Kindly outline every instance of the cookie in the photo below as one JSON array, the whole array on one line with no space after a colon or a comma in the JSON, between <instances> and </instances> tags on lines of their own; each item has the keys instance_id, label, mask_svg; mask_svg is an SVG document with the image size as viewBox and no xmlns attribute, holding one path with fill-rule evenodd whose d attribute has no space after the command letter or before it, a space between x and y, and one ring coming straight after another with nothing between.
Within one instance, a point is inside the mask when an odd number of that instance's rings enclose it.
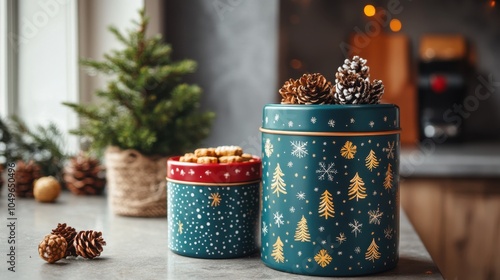
<instances>
[{"instance_id":1,"label":"cookie","mask_svg":"<svg viewBox=\"0 0 500 280\"><path fill-rule=\"evenodd\" d=\"M215 149L216 155L220 157L225 156L241 156L243 153L243 151L241 147L237 146L220 146Z\"/></svg>"},{"instance_id":2,"label":"cookie","mask_svg":"<svg viewBox=\"0 0 500 280\"><path fill-rule=\"evenodd\" d=\"M241 155L242 161L244 162L249 161L253 159L253 155L246 153L245 153Z\"/></svg>"},{"instance_id":3,"label":"cookie","mask_svg":"<svg viewBox=\"0 0 500 280\"><path fill-rule=\"evenodd\" d=\"M198 157L194 156L196 155L192 153L186 153L185 155L180 157L179 161L182 162L191 162L196 163L198 158Z\"/></svg>"},{"instance_id":4,"label":"cookie","mask_svg":"<svg viewBox=\"0 0 500 280\"><path fill-rule=\"evenodd\" d=\"M215 157L216 155L216 150L213 148L199 148L194 151L194 154L198 157L206 157L204 156Z\"/></svg>"},{"instance_id":5,"label":"cookie","mask_svg":"<svg viewBox=\"0 0 500 280\"><path fill-rule=\"evenodd\" d=\"M204 157L198 157L197 162L198 163L206 164L207 163L218 163L218 158L216 157L206 156L202 156Z\"/></svg>"},{"instance_id":6,"label":"cookie","mask_svg":"<svg viewBox=\"0 0 500 280\"><path fill-rule=\"evenodd\" d=\"M219 162L222 163L231 163L242 162L243 160L244 159L240 156L222 156L219 158Z\"/></svg>"}]
</instances>

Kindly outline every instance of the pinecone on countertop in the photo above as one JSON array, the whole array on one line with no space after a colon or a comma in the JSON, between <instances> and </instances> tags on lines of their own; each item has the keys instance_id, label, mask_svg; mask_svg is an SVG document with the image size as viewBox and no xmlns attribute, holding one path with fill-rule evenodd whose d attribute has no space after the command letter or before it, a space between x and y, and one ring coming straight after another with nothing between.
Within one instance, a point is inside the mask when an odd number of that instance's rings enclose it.
<instances>
[{"instance_id":1,"label":"pinecone on countertop","mask_svg":"<svg viewBox=\"0 0 500 280\"><path fill-rule=\"evenodd\" d=\"M279 92L282 97L281 103L284 104L297 104L297 95L296 91L298 86L298 81L293 79L289 79L289 80L285 82L283 86L279 90Z\"/></svg>"},{"instance_id":2,"label":"pinecone on countertop","mask_svg":"<svg viewBox=\"0 0 500 280\"><path fill-rule=\"evenodd\" d=\"M43 240L39 243L38 250L40 257L50 263L53 263L63 258L67 247L67 243L65 239L61 236L53 234L50 234L45 236Z\"/></svg>"},{"instance_id":3,"label":"pinecone on countertop","mask_svg":"<svg viewBox=\"0 0 500 280\"><path fill-rule=\"evenodd\" d=\"M52 230L52 234L58 235L63 237L66 241L67 242L67 246L64 257L73 256L77 256L76 251L76 250L73 243L75 238L77 234L76 230L72 227L66 225L66 223L60 224L62 223L58 223L57 228L56 228Z\"/></svg>"},{"instance_id":4,"label":"pinecone on countertop","mask_svg":"<svg viewBox=\"0 0 500 280\"><path fill-rule=\"evenodd\" d=\"M379 104L381 98L384 93L385 88L384 85L381 80L374 79L371 84L369 93L365 99L365 103L368 104Z\"/></svg>"},{"instance_id":5,"label":"pinecone on countertop","mask_svg":"<svg viewBox=\"0 0 500 280\"><path fill-rule=\"evenodd\" d=\"M356 73L352 73L347 75L338 75L339 71L336 76L337 76L335 89L334 100L336 104L363 104L366 97L369 93L370 89L370 82Z\"/></svg>"},{"instance_id":6,"label":"pinecone on countertop","mask_svg":"<svg viewBox=\"0 0 500 280\"><path fill-rule=\"evenodd\" d=\"M42 176L39 165L32 161L30 161L27 163L23 161L18 161L16 165L15 179L16 183L16 195L19 197L34 197L33 192L33 187L34 181Z\"/></svg>"},{"instance_id":7,"label":"pinecone on countertop","mask_svg":"<svg viewBox=\"0 0 500 280\"><path fill-rule=\"evenodd\" d=\"M106 182L104 174L104 168L97 159L81 154L80 154L72 158L71 159L64 169L64 173L63 177L67 188L74 194L79 195L98 195L103 192Z\"/></svg>"},{"instance_id":8,"label":"pinecone on countertop","mask_svg":"<svg viewBox=\"0 0 500 280\"><path fill-rule=\"evenodd\" d=\"M92 259L99 256L103 250L103 246L107 245L102 237L102 233L97 231L89 230L87 231L80 231L76 236L73 243L76 250L76 254L84 258Z\"/></svg>"}]
</instances>

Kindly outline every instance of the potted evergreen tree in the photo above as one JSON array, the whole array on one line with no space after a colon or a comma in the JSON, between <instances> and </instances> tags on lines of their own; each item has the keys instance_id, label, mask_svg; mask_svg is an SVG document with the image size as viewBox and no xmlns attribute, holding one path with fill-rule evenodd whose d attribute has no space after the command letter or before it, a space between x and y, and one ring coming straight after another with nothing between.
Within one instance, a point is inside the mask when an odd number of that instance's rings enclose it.
<instances>
[{"instance_id":1,"label":"potted evergreen tree","mask_svg":"<svg viewBox=\"0 0 500 280\"><path fill-rule=\"evenodd\" d=\"M160 35L149 38L145 36L149 20L141 9L139 22L134 22L134 28L124 35L115 27L108 28L125 47L120 50L114 50L104 56L104 61L82 60L81 64L94 71L111 76L106 88L96 92L102 101L95 105L64 103L75 111L81 118L80 127L70 132L88 139L93 150L105 152L105 160L109 203L114 213L129 216L166 216L166 191L165 187L166 167L166 160L168 156L182 153L194 147L209 134L211 124L215 114L211 112L199 112L199 103L202 90L197 86L181 82L184 75L195 72L196 64L193 60L172 61L171 56L172 49L170 45L163 43Z\"/></svg>"}]
</instances>

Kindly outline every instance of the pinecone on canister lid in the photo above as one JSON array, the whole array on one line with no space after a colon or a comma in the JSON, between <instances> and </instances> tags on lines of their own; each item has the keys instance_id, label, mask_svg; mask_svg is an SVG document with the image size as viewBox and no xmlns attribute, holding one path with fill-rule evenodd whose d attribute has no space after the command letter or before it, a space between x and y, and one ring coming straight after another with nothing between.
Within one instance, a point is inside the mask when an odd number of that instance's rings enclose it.
<instances>
[{"instance_id":1,"label":"pinecone on canister lid","mask_svg":"<svg viewBox=\"0 0 500 280\"><path fill-rule=\"evenodd\" d=\"M371 84L369 94L366 96L365 101L366 104L379 104L380 102L381 97L384 93L385 88L384 85L381 80L374 79Z\"/></svg>"},{"instance_id":2,"label":"pinecone on canister lid","mask_svg":"<svg viewBox=\"0 0 500 280\"><path fill-rule=\"evenodd\" d=\"M61 224L59 222L56 228L52 230L52 234L58 235L63 237L67 242L67 246L64 257L71 256L77 256L76 251L76 250L73 243L75 238L77 234L76 230L72 227L66 225L66 223Z\"/></svg>"},{"instance_id":3,"label":"pinecone on canister lid","mask_svg":"<svg viewBox=\"0 0 500 280\"><path fill-rule=\"evenodd\" d=\"M369 93L370 89L370 84L368 80L362 77L358 73L353 73L346 76L341 76L336 79L335 91L334 98L335 104L363 104L366 97Z\"/></svg>"},{"instance_id":4,"label":"pinecone on canister lid","mask_svg":"<svg viewBox=\"0 0 500 280\"><path fill-rule=\"evenodd\" d=\"M67 243L64 237L54 234L50 234L45 236L43 240L39 243L38 250L40 257L50 263L53 263L61 259L65 256L66 249L67 247Z\"/></svg>"},{"instance_id":5,"label":"pinecone on canister lid","mask_svg":"<svg viewBox=\"0 0 500 280\"><path fill-rule=\"evenodd\" d=\"M302 77L298 79L297 94L297 104L331 104L333 99L332 90L332 85L322 74L318 73L312 74L304 74Z\"/></svg>"},{"instance_id":6,"label":"pinecone on canister lid","mask_svg":"<svg viewBox=\"0 0 500 280\"><path fill-rule=\"evenodd\" d=\"M23 161L18 161L16 164L16 168L15 177L16 185L15 192L18 197L34 197L33 192L33 184L35 180L41 177L40 166L31 160L27 163Z\"/></svg>"},{"instance_id":7,"label":"pinecone on canister lid","mask_svg":"<svg viewBox=\"0 0 500 280\"><path fill-rule=\"evenodd\" d=\"M106 244L102 236L101 232L90 230L86 231L82 231L78 232L75 238L73 243L76 250L76 254L85 258L94 259L92 258L98 257L103 250L103 248Z\"/></svg>"},{"instance_id":8,"label":"pinecone on canister lid","mask_svg":"<svg viewBox=\"0 0 500 280\"><path fill-rule=\"evenodd\" d=\"M284 104L297 104L297 94L298 80L290 79L289 80L285 82L283 86L279 89L279 92L282 97L281 103Z\"/></svg>"},{"instance_id":9,"label":"pinecone on canister lid","mask_svg":"<svg viewBox=\"0 0 500 280\"><path fill-rule=\"evenodd\" d=\"M340 79L339 76L346 76L350 74L355 74L355 73L359 74L362 78L367 79L370 77L369 68L366 64L367 60L362 58L358 56L353 56L352 60L346 59L344 60L344 64L338 68L336 75L336 79Z\"/></svg>"},{"instance_id":10,"label":"pinecone on canister lid","mask_svg":"<svg viewBox=\"0 0 500 280\"><path fill-rule=\"evenodd\" d=\"M98 195L103 192L106 182L104 174L104 168L97 159L87 156L83 154L79 154L70 160L64 169L64 173L63 177L67 188L74 194L79 195Z\"/></svg>"}]
</instances>

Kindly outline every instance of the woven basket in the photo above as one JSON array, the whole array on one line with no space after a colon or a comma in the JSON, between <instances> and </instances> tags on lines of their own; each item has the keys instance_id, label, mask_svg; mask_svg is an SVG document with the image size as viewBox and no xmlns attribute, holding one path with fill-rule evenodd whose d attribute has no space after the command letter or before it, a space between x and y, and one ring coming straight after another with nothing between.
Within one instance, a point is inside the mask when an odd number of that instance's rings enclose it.
<instances>
[{"instance_id":1,"label":"woven basket","mask_svg":"<svg viewBox=\"0 0 500 280\"><path fill-rule=\"evenodd\" d=\"M110 207L115 214L126 216L145 217L157 217L166 216L167 208L166 195L166 166L167 158L161 157L147 157L135 150L122 150L117 147L109 147L106 151L105 155L107 184L108 188L108 200Z\"/></svg>"}]
</instances>

